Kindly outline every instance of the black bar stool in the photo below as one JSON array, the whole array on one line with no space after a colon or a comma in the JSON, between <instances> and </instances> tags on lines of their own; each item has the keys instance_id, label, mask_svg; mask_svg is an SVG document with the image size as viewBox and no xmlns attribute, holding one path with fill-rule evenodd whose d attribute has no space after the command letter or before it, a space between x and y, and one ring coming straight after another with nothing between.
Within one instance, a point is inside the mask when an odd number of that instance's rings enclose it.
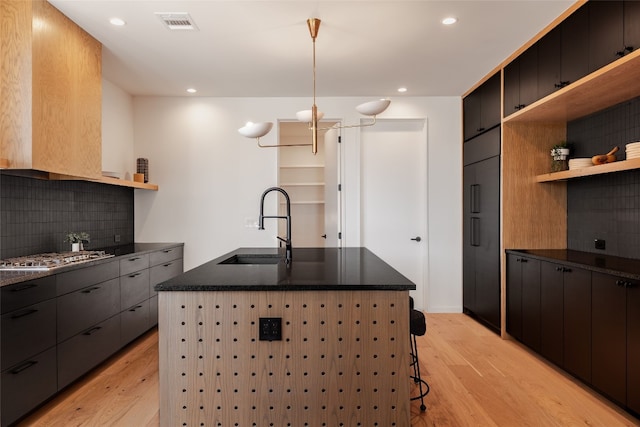
<instances>
[{"instance_id":1,"label":"black bar stool","mask_svg":"<svg viewBox=\"0 0 640 427\"><path fill-rule=\"evenodd\" d=\"M424 397L430 392L430 387L426 381L421 378L418 354L418 350L416 337L425 335L426 331L426 320L424 315L421 311L414 309L414 302L412 297L410 297L410 342L411 346L410 357L410 364L413 370L413 374L409 377L418 385L419 395L410 397L412 401L420 399L421 403L420 410L425 412L426 408L424 402Z\"/></svg>"}]
</instances>

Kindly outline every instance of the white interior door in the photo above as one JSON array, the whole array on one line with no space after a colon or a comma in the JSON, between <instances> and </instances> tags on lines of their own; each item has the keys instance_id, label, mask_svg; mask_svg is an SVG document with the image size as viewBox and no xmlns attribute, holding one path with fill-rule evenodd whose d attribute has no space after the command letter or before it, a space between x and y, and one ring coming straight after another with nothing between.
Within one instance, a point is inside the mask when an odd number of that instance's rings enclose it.
<instances>
[{"instance_id":1,"label":"white interior door","mask_svg":"<svg viewBox=\"0 0 640 427\"><path fill-rule=\"evenodd\" d=\"M425 119L387 120L378 120L377 125L361 129L361 236L363 245L373 252L416 284L417 290L412 293L417 307L426 307L426 270L428 255L427 214L427 124Z\"/></svg>"},{"instance_id":2,"label":"white interior door","mask_svg":"<svg viewBox=\"0 0 640 427\"><path fill-rule=\"evenodd\" d=\"M340 228L340 198L338 190L338 185L340 182L340 156L338 146L339 130L335 129L329 129L323 137L325 157L324 180L325 184L324 211L324 233L326 236L325 247L340 247L340 242L338 235Z\"/></svg>"}]
</instances>

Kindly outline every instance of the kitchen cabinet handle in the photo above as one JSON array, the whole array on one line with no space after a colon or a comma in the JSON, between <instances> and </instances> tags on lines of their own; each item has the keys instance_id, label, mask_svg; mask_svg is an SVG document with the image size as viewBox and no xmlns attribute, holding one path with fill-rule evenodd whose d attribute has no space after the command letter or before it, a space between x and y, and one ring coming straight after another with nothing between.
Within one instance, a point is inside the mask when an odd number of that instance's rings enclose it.
<instances>
[{"instance_id":1,"label":"kitchen cabinet handle","mask_svg":"<svg viewBox=\"0 0 640 427\"><path fill-rule=\"evenodd\" d=\"M83 335L88 336L92 335L95 331L96 332L102 328L101 326L96 326L84 332Z\"/></svg>"},{"instance_id":2,"label":"kitchen cabinet handle","mask_svg":"<svg viewBox=\"0 0 640 427\"><path fill-rule=\"evenodd\" d=\"M143 307L140 305L138 305L128 310L131 312L135 312L138 309Z\"/></svg>"},{"instance_id":3,"label":"kitchen cabinet handle","mask_svg":"<svg viewBox=\"0 0 640 427\"><path fill-rule=\"evenodd\" d=\"M470 227L470 242L471 246L480 246L480 219L476 217L473 217L469 219L471 220Z\"/></svg>"},{"instance_id":4,"label":"kitchen cabinet handle","mask_svg":"<svg viewBox=\"0 0 640 427\"><path fill-rule=\"evenodd\" d=\"M559 266L556 266L555 270L559 272L562 272L563 271L563 267Z\"/></svg>"},{"instance_id":5,"label":"kitchen cabinet handle","mask_svg":"<svg viewBox=\"0 0 640 427\"><path fill-rule=\"evenodd\" d=\"M528 261L528 259L524 258L522 258L521 261L523 263L527 263Z\"/></svg>"},{"instance_id":6,"label":"kitchen cabinet handle","mask_svg":"<svg viewBox=\"0 0 640 427\"><path fill-rule=\"evenodd\" d=\"M470 201L471 213L480 213L480 186L479 184L475 184L470 186Z\"/></svg>"},{"instance_id":7,"label":"kitchen cabinet handle","mask_svg":"<svg viewBox=\"0 0 640 427\"><path fill-rule=\"evenodd\" d=\"M35 287L39 286L38 285L33 283L27 283L29 284L25 284L17 286L12 288L10 292L19 292L34 288Z\"/></svg>"},{"instance_id":8,"label":"kitchen cabinet handle","mask_svg":"<svg viewBox=\"0 0 640 427\"><path fill-rule=\"evenodd\" d=\"M562 271L565 272L569 272L573 271L571 269L566 267L562 267Z\"/></svg>"},{"instance_id":9,"label":"kitchen cabinet handle","mask_svg":"<svg viewBox=\"0 0 640 427\"><path fill-rule=\"evenodd\" d=\"M128 261L132 262L140 259L140 257L136 257L128 259Z\"/></svg>"},{"instance_id":10,"label":"kitchen cabinet handle","mask_svg":"<svg viewBox=\"0 0 640 427\"><path fill-rule=\"evenodd\" d=\"M618 287L620 287L624 286L625 282L621 280L616 280L616 282L615 282Z\"/></svg>"},{"instance_id":11,"label":"kitchen cabinet handle","mask_svg":"<svg viewBox=\"0 0 640 427\"><path fill-rule=\"evenodd\" d=\"M166 253L169 253L173 251L173 249L167 249L162 252Z\"/></svg>"},{"instance_id":12,"label":"kitchen cabinet handle","mask_svg":"<svg viewBox=\"0 0 640 427\"><path fill-rule=\"evenodd\" d=\"M38 312L40 310L34 309L28 309L30 310L26 310L20 313L17 313L11 316L11 319L17 319L23 317L25 317Z\"/></svg>"},{"instance_id":13,"label":"kitchen cabinet handle","mask_svg":"<svg viewBox=\"0 0 640 427\"><path fill-rule=\"evenodd\" d=\"M174 262L169 262L171 263L163 264L163 267L168 267L172 265L173 263Z\"/></svg>"},{"instance_id":14,"label":"kitchen cabinet handle","mask_svg":"<svg viewBox=\"0 0 640 427\"><path fill-rule=\"evenodd\" d=\"M27 369L37 364L39 362L35 361L31 360L32 361L27 361L20 365L10 371L11 374L18 374Z\"/></svg>"},{"instance_id":15,"label":"kitchen cabinet handle","mask_svg":"<svg viewBox=\"0 0 640 427\"><path fill-rule=\"evenodd\" d=\"M131 274L127 277L131 278L134 278L141 275L143 273L138 272L136 273Z\"/></svg>"},{"instance_id":16,"label":"kitchen cabinet handle","mask_svg":"<svg viewBox=\"0 0 640 427\"><path fill-rule=\"evenodd\" d=\"M94 291L99 290L100 288L99 286L95 286L95 287L90 288L82 291L80 292L83 293L88 294L93 292Z\"/></svg>"}]
</instances>

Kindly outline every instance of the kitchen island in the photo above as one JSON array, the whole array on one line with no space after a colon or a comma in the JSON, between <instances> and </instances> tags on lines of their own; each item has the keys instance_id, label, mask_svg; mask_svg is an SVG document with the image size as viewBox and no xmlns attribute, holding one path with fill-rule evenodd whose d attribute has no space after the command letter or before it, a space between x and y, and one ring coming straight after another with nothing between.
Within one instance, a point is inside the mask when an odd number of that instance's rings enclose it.
<instances>
[{"instance_id":1,"label":"kitchen island","mask_svg":"<svg viewBox=\"0 0 640 427\"><path fill-rule=\"evenodd\" d=\"M283 251L265 248L240 248L154 287L159 292L160 388L160 425L165 426L271 426L408 426L410 418L409 380L409 290L416 288L414 284L365 248L294 248L292 263L285 263Z\"/></svg>"}]
</instances>

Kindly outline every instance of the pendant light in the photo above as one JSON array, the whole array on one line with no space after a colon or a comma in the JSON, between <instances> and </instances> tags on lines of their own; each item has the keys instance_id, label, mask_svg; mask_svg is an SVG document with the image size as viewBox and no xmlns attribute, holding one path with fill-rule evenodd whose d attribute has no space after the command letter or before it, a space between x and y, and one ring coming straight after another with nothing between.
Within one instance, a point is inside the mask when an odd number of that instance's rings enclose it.
<instances>
[{"instance_id":1,"label":"pendant light","mask_svg":"<svg viewBox=\"0 0 640 427\"><path fill-rule=\"evenodd\" d=\"M311 134L311 143L263 145L260 142L260 138L266 135L273 128L273 122L252 123L251 121L237 131L242 135L249 138L255 138L259 147L264 148L269 148L291 146L311 146L313 155L317 153L318 139L318 130L364 127L371 126L376 123L376 116L386 110L390 103L389 99L383 99L364 103L357 106L356 109L360 114L373 118L370 122L362 123L357 125L333 126L325 128L319 128L319 121L323 118L324 114L318 110L316 103L316 55L315 44L321 22L319 18L309 18L307 22L313 45L313 104L310 110L297 111L296 116L299 121L308 123Z\"/></svg>"}]
</instances>

